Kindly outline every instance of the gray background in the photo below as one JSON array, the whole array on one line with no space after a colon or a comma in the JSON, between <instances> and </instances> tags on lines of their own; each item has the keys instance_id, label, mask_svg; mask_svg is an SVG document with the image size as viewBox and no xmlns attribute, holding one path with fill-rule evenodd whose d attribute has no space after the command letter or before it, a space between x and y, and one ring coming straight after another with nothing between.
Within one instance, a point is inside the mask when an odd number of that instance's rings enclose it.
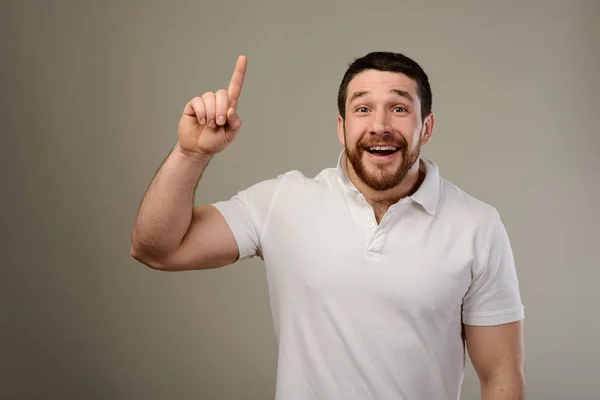
<instances>
[{"instance_id":1,"label":"gray background","mask_svg":"<svg viewBox=\"0 0 600 400\"><path fill-rule=\"evenodd\" d=\"M599 369L598 221L600 140L596 121L600 107L600 1L426 2L393 1L288 1L214 2L28 1L3 2L0 17L1 224L2 268L0 299L0 399L266 399L273 398L277 348L270 318L264 272L260 260L249 260L216 271L163 273L147 268L129 257L129 238L135 214L149 181L175 142L177 124L185 103L194 96L226 87L238 54L247 55L249 66L239 111L245 123L235 144L212 161L196 196L199 204L223 199L254 183L294 168L310 176L335 163L341 149L336 137L336 90L349 61L372 50L396 50L416 59L430 75L437 120L433 139L423 152L439 164L442 174L471 194L497 207L511 236L526 309L526 374L529 399L597 399ZM479 399L478 380L469 365L462 399Z\"/></svg>"}]
</instances>

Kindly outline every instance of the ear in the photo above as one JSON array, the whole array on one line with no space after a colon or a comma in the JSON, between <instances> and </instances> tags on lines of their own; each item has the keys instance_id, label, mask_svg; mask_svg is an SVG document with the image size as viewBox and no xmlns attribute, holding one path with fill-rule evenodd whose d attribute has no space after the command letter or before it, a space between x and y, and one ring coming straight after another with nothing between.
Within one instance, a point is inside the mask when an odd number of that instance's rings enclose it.
<instances>
[{"instance_id":1,"label":"ear","mask_svg":"<svg viewBox=\"0 0 600 400\"><path fill-rule=\"evenodd\" d=\"M431 139L433 132L435 120L434 114L430 113L425 119L422 130L421 135L421 145L427 144Z\"/></svg>"},{"instance_id":2,"label":"ear","mask_svg":"<svg viewBox=\"0 0 600 400\"><path fill-rule=\"evenodd\" d=\"M344 121L340 114L339 116L338 114L337 126L337 130L338 138L339 142L343 145L345 145L344 123Z\"/></svg>"}]
</instances>

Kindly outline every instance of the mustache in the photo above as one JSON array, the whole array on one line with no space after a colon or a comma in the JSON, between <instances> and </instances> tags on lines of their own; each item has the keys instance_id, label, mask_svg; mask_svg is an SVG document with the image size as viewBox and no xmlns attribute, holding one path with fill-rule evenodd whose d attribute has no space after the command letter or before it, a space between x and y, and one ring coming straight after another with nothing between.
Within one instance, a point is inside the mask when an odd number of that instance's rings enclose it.
<instances>
[{"instance_id":1,"label":"mustache","mask_svg":"<svg viewBox=\"0 0 600 400\"><path fill-rule=\"evenodd\" d=\"M405 139L402 137L399 138L390 134L385 134L375 138L371 138L367 140L362 140L357 144L361 147L364 148L378 146L393 146L398 148L401 150L405 149L408 145Z\"/></svg>"}]
</instances>

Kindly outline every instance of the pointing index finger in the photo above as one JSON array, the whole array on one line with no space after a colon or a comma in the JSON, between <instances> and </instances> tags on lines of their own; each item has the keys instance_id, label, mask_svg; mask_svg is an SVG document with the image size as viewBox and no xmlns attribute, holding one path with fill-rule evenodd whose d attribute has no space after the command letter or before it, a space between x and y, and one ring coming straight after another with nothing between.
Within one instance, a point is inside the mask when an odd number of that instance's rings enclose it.
<instances>
[{"instance_id":1,"label":"pointing index finger","mask_svg":"<svg viewBox=\"0 0 600 400\"><path fill-rule=\"evenodd\" d=\"M239 56L236 65L235 69L233 74L227 91L229 96L230 107L237 111L238 100L241 93L247 66L247 60L245 56Z\"/></svg>"}]
</instances>

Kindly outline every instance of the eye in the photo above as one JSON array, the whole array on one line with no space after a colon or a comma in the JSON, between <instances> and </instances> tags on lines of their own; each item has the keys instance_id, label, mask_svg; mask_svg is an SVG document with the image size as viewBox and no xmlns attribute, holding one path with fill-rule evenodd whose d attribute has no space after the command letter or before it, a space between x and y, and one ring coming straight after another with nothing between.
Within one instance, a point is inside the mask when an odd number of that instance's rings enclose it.
<instances>
[{"instance_id":1,"label":"eye","mask_svg":"<svg viewBox=\"0 0 600 400\"><path fill-rule=\"evenodd\" d=\"M397 112L405 112L407 111L406 108L399 106L398 106L394 108L394 111Z\"/></svg>"},{"instance_id":2,"label":"eye","mask_svg":"<svg viewBox=\"0 0 600 400\"><path fill-rule=\"evenodd\" d=\"M368 108L366 107L359 107L358 109L357 107L357 112L361 113L365 113L368 112Z\"/></svg>"}]
</instances>

